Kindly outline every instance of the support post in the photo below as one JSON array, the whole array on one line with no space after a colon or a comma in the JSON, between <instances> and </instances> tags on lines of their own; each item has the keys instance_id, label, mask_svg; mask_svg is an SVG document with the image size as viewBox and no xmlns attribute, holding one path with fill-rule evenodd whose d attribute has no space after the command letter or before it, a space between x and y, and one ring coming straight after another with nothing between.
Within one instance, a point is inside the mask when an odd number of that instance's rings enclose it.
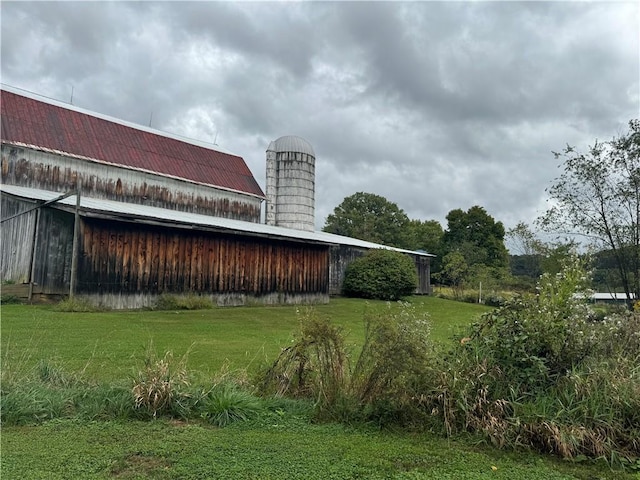
<instances>
[{"instance_id":1,"label":"support post","mask_svg":"<svg viewBox=\"0 0 640 480\"><path fill-rule=\"evenodd\" d=\"M73 298L76 292L77 286L77 278L78 258L80 226L80 217L79 213L80 205L80 192L79 188L76 192L76 203L74 217L73 244L72 242L72 256L71 267L70 282L69 297Z\"/></svg>"},{"instance_id":2,"label":"support post","mask_svg":"<svg viewBox=\"0 0 640 480\"><path fill-rule=\"evenodd\" d=\"M41 210L39 207L36 211L36 216L33 235L32 239L30 257L30 265L28 283L29 285L28 300L31 301L33 296L33 287L35 275L35 261L37 253L39 234L40 222Z\"/></svg>"}]
</instances>

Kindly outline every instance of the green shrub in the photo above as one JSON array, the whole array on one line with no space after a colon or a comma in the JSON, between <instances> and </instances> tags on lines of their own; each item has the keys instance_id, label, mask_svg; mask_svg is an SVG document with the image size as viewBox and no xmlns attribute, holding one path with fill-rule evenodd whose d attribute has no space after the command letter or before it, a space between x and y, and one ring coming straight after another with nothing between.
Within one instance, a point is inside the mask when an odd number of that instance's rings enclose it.
<instances>
[{"instance_id":1,"label":"green shrub","mask_svg":"<svg viewBox=\"0 0 640 480\"><path fill-rule=\"evenodd\" d=\"M192 310L211 309L214 305L210 298L191 293L186 295L163 294L158 297L156 304L155 309L160 310Z\"/></svg>"},{"instance_id":2,"label":"green shrub","mask_svg":"<svg viewBox=\"0 0 640 480\"><path fill-rule=\"evenodd\" d=\"M418 282L416 267L412 259L407 255L394 251L382 249L369 250L365 255L351 262L346 270L343 285L343 292L346 296L363 298L387 300L398 300L415 292Z\"/></svg>"},{"instance_id":3,"label":"green shrub","mask_svg":"<svg viewBox=\"0 0 640 480\"><path fill-rule=\"evenodd\" d=\"M19 304L24 303L22 299L14 295L1 295L0 298L0 304Z\"/></svg>"},{"instance_id":4,"label":"green shrub","mask_svg":"<svg viewBox=\"0 0 640 480\"><path fill-rule=\"evenodd\" d=\"M516 447L524 445L570 458L582 455L594 458L605 457L612 463L631 464L640 457L640 380L640 318L630 313L613 315L597 323L583 293L588 277L581 262L574 257L566 263L560 273L554 276L544 275L538 285L538 296L516 297L475 323L456 348L443 357L438 367L440 374L422 399L424 408L439 420L447 433L468 430L481 433L495 445Z\"/></svg>"},{"instance_id":5,"label":"green shrub","mask_svg":"<svg viewBox=\"0 0 640 480\"><path fill-rule=\"evenodd\" d=\"M583 361L599 343L591 318L592 314L584 294L587 282L584 267L579 260L573 259L566 264L562 272L554 276L543 275L538 286L538 296L527 295L516 297L497 309L484 315L481 321L473 326L469 336L472 340L466 347L478 350L473 354L488 359L489 363L496 366L507 376L522 384L526 388L546 387L556 381L558 376L566 373Z\"/></svg>"},{"instance_id":6,"label":"green shrub","mask_svg":"<svg viewBox=\"0 0 640 480\"><path fill-rule=\"evenodd\" d=\"M201 417L216 426L223 427L237 421L245 421L257 416L263 409L261 400L257 398L247 391L239 388L235 385L231 383L216 385L202 400L202 410Z\"/></svg>"},{"instance_id":7,"label":"green shrub","mask_svg":"<svg viewBox=\"0 0 640 480\"><path fill-rule=\"evenodd\" d=\"M104 311L106 308L94 305L91 301L86 298L74 296L76 297L67 298L61 301L54 306L54 310L62 312L95 312Z\"/></svg>"}]
</instances>

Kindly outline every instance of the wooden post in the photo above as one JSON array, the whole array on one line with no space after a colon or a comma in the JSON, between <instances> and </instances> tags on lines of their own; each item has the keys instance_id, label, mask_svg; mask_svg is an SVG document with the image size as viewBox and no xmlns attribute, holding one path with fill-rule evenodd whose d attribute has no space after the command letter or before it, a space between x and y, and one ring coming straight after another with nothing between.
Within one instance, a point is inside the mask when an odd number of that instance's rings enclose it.
<instances>
[{"instance_id":1,"label":"wooden post","mask_svg":"<svg viewBox=\"0 0 640 480\"><path fill-rule=\"evenodd\" d=\"M77 278L78 258L80 227L80 217L79 213L80 203L80 191L79 188L76 192L76 203L74 217L74 227L72 249L71 275L70 282L69 298L73 298L76 292L77 286Z\"/></svg>"},{"instance_id":2,"label":"wooden post","mask_svg":"<svg viewBox=\"0 0 640 480\"><path fill-rule=\"evenodd\" d=\"M28 282L29 286L28 296L28 300L31 301L33 296L33 286L35 274L35 262L39 236L38 234L39 230L41 211L40 207L36 211L36 216L33 235L32 239L30 257L30 265Z\"/></svg>"}]
</instances>

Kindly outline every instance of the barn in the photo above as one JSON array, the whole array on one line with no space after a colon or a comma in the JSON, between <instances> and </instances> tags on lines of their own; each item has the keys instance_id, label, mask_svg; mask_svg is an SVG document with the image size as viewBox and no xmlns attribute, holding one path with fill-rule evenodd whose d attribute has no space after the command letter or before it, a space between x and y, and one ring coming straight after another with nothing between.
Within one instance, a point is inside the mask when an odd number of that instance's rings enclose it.
<instances>
[{"instance_id":1,"label":"barn","mask_svg":"<svg viewBox=\"0 0 640 480\"><path fill-rule=\"evenodd\" d=\"M390 248L360 240L314 231L315 151L303 138L286 135L270 143L266 151L266 196L242 158L215 146L111 118L5 86L1 93L2 244L0 250L3 294L9 284L30 298L81 295L109 308L138 308L152 305L164 293L207 295L222 306L252 303L311 303L328 301L330 295L338 294L347 263L372 248ZM430 293L430 254L405 251L414 258L420 281L418 293ZM265 223L261 223L263 202Z\"/></svg>"}]
</instances>

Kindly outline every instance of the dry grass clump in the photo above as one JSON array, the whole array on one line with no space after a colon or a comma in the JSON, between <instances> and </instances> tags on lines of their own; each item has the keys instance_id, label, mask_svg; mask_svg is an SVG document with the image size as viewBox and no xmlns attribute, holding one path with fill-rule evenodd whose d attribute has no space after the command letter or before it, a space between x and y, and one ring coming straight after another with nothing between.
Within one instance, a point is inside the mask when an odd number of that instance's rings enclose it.
<instances>
[{"instance_id":1,"label":"dry grass clump","mask_svg":"<svg viewBox=\"0 0 640 480\"><path fill-rule=\"evenodd\" d=\"M132 391L136 409L150 415L154 418L159 414L169 413L175 408L175 404L182 394L184 389L190 385L186 365L186 355L176 362L171 351L166 352L162 358L158 358L152 348L150 347L144 361L144 368L138 372L133 383Z\"/></svg>"},{"instance_id":2,"label":"dry grass clump","mask_svg":"<svg viewBox=\"0 0 640 480\"><path fill-rule=\"evenodd\" d=\"M54 310L62 312L81 312L85 313L98 312L108 310L105 307L96 305L86 298L79 296L72 297L69 297L61 301L54 306Z\"/></svg>"}]
</instances>

